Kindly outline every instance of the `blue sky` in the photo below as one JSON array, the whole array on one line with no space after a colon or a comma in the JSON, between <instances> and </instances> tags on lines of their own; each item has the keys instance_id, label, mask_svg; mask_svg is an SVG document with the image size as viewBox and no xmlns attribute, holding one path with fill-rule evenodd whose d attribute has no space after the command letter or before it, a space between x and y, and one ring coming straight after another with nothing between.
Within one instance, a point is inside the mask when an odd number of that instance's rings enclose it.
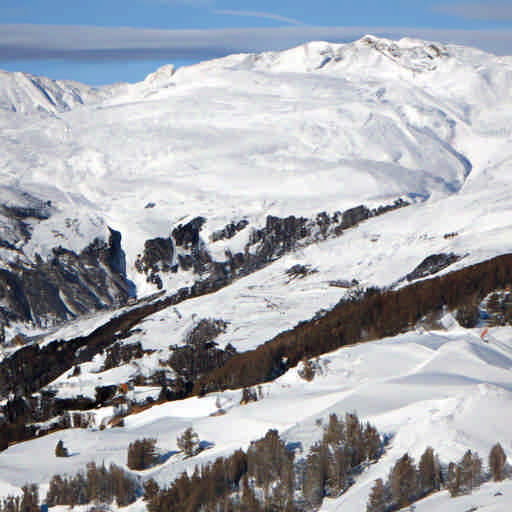
<instances>
[{"instance_id":1,"label":"blue sky","mask_svg":"<svg viewBox=\"0 0 512 512\"><path fill-rule=\"evenodd\" d=\"M499 54L512 54L512 2L501 0L483 2L455 0L451 1L371 0L346 1L340 0L251 1L213 0L92 0L73 2L66 0L1 0L0 21L0 68L11 71L18 70L58 78L73 79L96 85L121 81L138 81L161 65L171 62L178 66L234 52L281 49L315 39L343 42L356 39L367 33L397 38L406 35L441 41L472 45Z\"/></svg>"}]
</instances>

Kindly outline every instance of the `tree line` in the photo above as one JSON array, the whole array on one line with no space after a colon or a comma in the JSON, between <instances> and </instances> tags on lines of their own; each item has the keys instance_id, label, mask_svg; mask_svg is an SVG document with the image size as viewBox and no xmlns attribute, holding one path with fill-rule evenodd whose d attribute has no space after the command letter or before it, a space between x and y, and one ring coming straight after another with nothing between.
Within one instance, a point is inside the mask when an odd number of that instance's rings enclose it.
<instances>
[{"instance_id":1,"label":"tree line","mask_svg":"<svg viewBox=\"0 0 512 512\"><path fill-rule=\"evenodd\" d=\"M145 498L149 512L207 512L211 511L236 512L295 512L316 510L321 504L325 496L336 496L345 491L354 481L355 476L369 464L379 459L382 453L382 439L376 428L368 423L362 423L355 413L347 413L343 419L331 414L320 441L312 445L306 454L296 460L296 454L281 438L277 430L271 429L262 439L252 442L247 451L238 450L228 458L221 457L201 467L197 466L191 476L184 472L168 488L160 489L154 481L145 482Z\"/></svg>"},{"instance_id":2,"label":"tree line","mask_svg":"<svg viewBox=\"0 0 512 512\"><path fill-rule=\"evenodd\" d=\"M115 499L120 507L134 502L137 497L139 486L135 478L128 473L122 468L113 464L107 467L103 464L99 466L92 462L87 464L85 472L80 472L71 477L56 475L51 478L45 502L50 506L61 505L75 506L97 501L101 503L112 503Z\"/></svg>"},{"instance_id":3,"label":"tree line","mask_svg":"<svg viewBox=\"0 0 512 512\"><path fill-rule=\"evenodd\" d=\"M504 479L507 474L506 469L506 456L500 444L496 443L491 449L488 459L488 473L484 472L482 460L478 453L467 450L459 462L450 462L447 467L442 467L439 458L431 447L427 447L420 459L418 466L410 455L406 453L398 459L391 471L387 480L377 479L370 493L367 505L367 512L392 512L407 506L432 493L446 488L452 497L470 493L484 482L489 480L500 481Z\"/></svg>"},{"instance_id":4,"label":"tree line","mask_svg":"<svg viewBox=\"0 0 512 512\"><path fill-rule=\"evenodd\" d=\"M236 354L223 365L197 380L192 393L200 395L214 391L247 387L272 380L298 364L302 360L312 358L350 344L393 336L406 331L427 315L443 312L443 308L453 311L468 305L476 305L493 291L512 285L512 254L507 254L437 277L417 282L396 290L371 288L343 299L330 311L318 318L301 322L294 328L280 334L253 350Z\"/></svg>"},{"instance_id":5,"label":"tree line","mask_svg":"<svg viewBox=\"0 0 512 512\"><path fill-rule=\"evenodd\" d=\"M192 378L183 380L182 376L173 381L170 391L166 388L162 399L177 399L219 390L248 387L272 380L300 362L350 344L396 335L409 329L425 316L441 312L444 307L471 315L475 305L493 291L505 289L512 284L512 254L506 254L445 275L417 282L397 290L382 290L371 288L360 294L354 294L342 300L331 310L282 333L253 350L241 353L219 353L215 346L205 348L213 354L207 367L197 366L197 349L189 354L191 347L187 346L174 365L186 369ZM36 428L26 423L46 420L51 408L44 414L45 418L32 418L33 414L24 407L31 401L30 394L78 362L90 359L95 353L128 333L131 328L148 315L197 295L199 291L183 289L170 297L135 308L114 318L89 335L64 342L55 341L42 348L36 345L25 346L0 363L0 387L5 393L14 392L16 404L9 402L1 408L5 417L10 418L10 410L16 405L16 418L12 418L0 425L0 451L12 443L27 440L39 435ZM53 430L68 428L64 422L55 425ZM76 353L80 353L80 361L76 361Z\"/></svg>"}]
</instances>

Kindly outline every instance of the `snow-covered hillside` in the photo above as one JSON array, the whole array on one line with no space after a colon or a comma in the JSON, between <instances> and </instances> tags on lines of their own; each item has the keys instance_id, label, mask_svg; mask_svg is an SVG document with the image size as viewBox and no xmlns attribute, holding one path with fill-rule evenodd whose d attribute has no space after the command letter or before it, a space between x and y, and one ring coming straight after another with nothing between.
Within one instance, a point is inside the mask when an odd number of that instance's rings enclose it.
<instances>
[{"instance_id":1,"label":"snow-covered hillside","mask_svg":"<svg viewBox=\"0 0 512 512\"><path fill-rule=\"evenodd\" d=\"M97 387L151 379L159 371L173 379L168 360L203 318L223 322L215 340L219 349L251 350L284 331L333 307L339 300L368 286L398 288L417 278L410 275L431 254L447 262L431 273L444 274L512 251L512 57L497 57L474 49L409 39L394 41L367 36L350 44L313 42L286 51L236 55L177 69L168 64L137 84L122 84L97 90L82 85L2 72L0 76L0 321L10 354L27 341L46 347L53 341L87 336L121 312L114 308L140 298L162 288L163 301L196 282L215 285L146 316L133 330L115 334L111 340L140 352L116 364L106 364L108 349L75 366L70 365L43 387L59 399L94 398ZM512 335L509 327L492 329L489 345L480 340L481 328L466 331L448 314L431 332L419 329L400 336L344 348L320 357L321 375L306 383L294 368L262 386L263 400L240 406L240 389L160 404L125 419L125 427L98 429L114 416L114 407L93 408L91 428L66 430L11 446L0 454L0 495L8 494L30 480L45 486L55 472L75 473L91 460L125 464L128 443L148 435L156 437L165 462L139 475L167 484L183 471L247 445L276 427L286 441L305 450L320 437L328 414L355 411L392 438L383 458L359 476L355 485L337 499L325 499L322 510L363 511L375 478L386 478L397 458L407 451L417 460L427 445L433 446L443 461L458 460L469 447L485 457L497 440L512 458L512 443L507 426L512 416ZM417 503L417 510L467 511L474 503L483 510L504 512L510 485L487 484L472 497L450 499L445 491ZM210 448L189 460L176 453L176 435L192 425ZM162 386L143 382L128 392L135 402L158 397ZM56 459L53 455L57 439L63 439L73 457Z\"/></svg>"},{"instance_id":2,"label":"snow-covered hillside","mask_svg":"<svg viewBox=\"0 0 512 512\"><path fill-rule=\"evenodd\" d=\"M25 114L42 114L46 113L53 114L69 110L85 103L96 102L108 96L107 89L99 90L80 83L64 80L53 80L20 72L11 73L0 70L0 109Z\"/></svg>"},{"instance_id":3,"label":"snow-covered hillside","mask_svg":"<svg viewBox=\"0 0 512 512\"><path fill-rule=\"evenodd\" d=\"M0 164L6 171L2 181L11 183L23 178L23 185L45 197L78 196L79 203L62 201L61 209L67 216L81 218L84 199L114 228L122 232L130 269L146 238L168 235L171 227L187 216L203 215L208 220L202 237L237 218L248 218L255 227L263 225L265 215L308 215L339 210L362 203L380 204L400 196L418 199L456 193L466 182L473 183L484 173L487 181L505 176L510 155L506 148L511 133L507 115L511 104L512 65L510 59L494 57L476 50L407 40L395 42L368 38L346 45L312 43L285 52L259 55L236 55L176 70L168 69L158 72L158 78L117 89L110 99L41 120L1 112L2 141ZM64 245L73 236L65 231L56 243Z\"/></svg>"},{"instance_id":4,"label":"snow-covered hillside","mask_svg":"<svg viewBox=\"0 0 512 512\"><path fill-rule=\"evenodd\" d=\"M269 428L277 428L288 443L301 446L304 451L320 437L329 413L343 414L355 410L393 439L381 461L370 468L345 495L335 500L326 500L322 509L326 511L344 509L356 512L363 511L374 478L386 478L395 460L407 451L417 460L427 445L431 445L445 462L459 459L469 447L485 457L494 442L499 441L511 456L509 426L512 397L512 333L510 328L494 329L489 344L482 344L479 332L461 329L447 317L447 330L409 334L343 349L320 357L319 364L322 370L311 382L303 381L294 369L274 382L262 386L262 399L254 404L240 405L241 391L231 391L164 404L125 418L125 427L102 430L96 429L71 429L13 446L0 455L0 478L4 490L29 481L47 482L54 473L72 473L82 469L88 461L125 464L128 443L136 438L156 436L161 454L171 454L163 464L141 473L143 479L153 478L164 485L184 470L231 453L239 447L247 447L251 440L262 437ZM191 425L211 447L195 457L183 460L176 452L176 436ZM52 456L58 439L63 440L73 456L61 459ZM443 495L454 511L462 499L450 499ZM112 413L108 410L95 410L98 419ZM214 415L220 403L226 414Z\"/></svg>"}]
</instances>

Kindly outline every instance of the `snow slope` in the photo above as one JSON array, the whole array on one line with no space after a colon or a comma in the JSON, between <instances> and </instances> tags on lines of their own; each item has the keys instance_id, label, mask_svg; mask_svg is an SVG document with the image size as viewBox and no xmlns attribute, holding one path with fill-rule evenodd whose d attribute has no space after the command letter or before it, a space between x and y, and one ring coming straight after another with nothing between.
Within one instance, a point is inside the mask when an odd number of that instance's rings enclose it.
<instances>
[{"instance_id":1,"label":"snow slope","mask_svg":"<svg viewBox=\"0 0 512 512\"><path fill-rule=\"evenodd\" d=\"M0 70L0 109L25 114L56 114L73 108L84 103L98 101L106 97L108 89L99 90L77 82L62 80L53 80L21 72L12 73Z\"/></svg>"},{"instance_id":2,"label":"snow slope","mask_svg":"<svg viewBox=\"0 0 512 512\"><path fill-rule=\"evenodd\" d=\"M512 446L508 427L512 408L512 330L508 328L493 329L491 343L483 345L478 331L464 330L453 324L447 331L414 332L396 337L341 349L320 358L321 373L311 383L300 379L295 368L275 381L262 386L263 399L255 403L239 405L241 391L231 391L160 405L125 419L125 427L104 430L90 429L72 429L13 446L0 454L0 482L17 487L28 481L47 482L55 472L74 473L91 460L125 464L128 442L144 436L156 436L164 463L141 473L142 478L152 477L164 484L184 470L235 450L264 435L268 428L277 428L288 442L300 445L304 451L322 435L320 420L325 421L330 413L342 414L355 410L364 418L373 422L392 439L384 457L359 478L356 485L340 498L326 501L322 510L362 511L375 478L386 477L395 460L407 450L417 461L427 445L432 445L443 461L458 460L468 448L476 450L485 458L494 443L499 440L510 458ZM190 459L183 459L176 451L176 436L188 426L193 426L210 448ZM72 455L66 459L54 458L53 451L58 439L62 439ZM212 416L217 410L218 401L227 414ZM110 412L97 410L99 416Z\"/></svg>"},{"instance_id":3,"label":"snow slope","mask_svg":"<svg viewBox=\"0 0 512 512\"><path fill-rule=\"evenodd\" d=\"M187 301L146 318L127 341L157 352L118 368L101 372L102 356L82 365L82 374L70 378L69 371L50 384L62 396L93 395L95 386L122 383L138 373L150 375L169 354L169 345L183 343L186 333L202 318L221 318L229 324L216 341L222 346L231 343L240 351L251 349L324 308L330 308L348 291L331 283L355 279L362 285L393 286L430 254L453 253L463 257L444 273L512 250L512 58L499 58L473 49L406 39L394 42L369 36L345 46L316 41L284 52L236 55L176 70L169 65L138 84L117 86L106 93L77 89L81 99L65 99L62 82L44 86L54 93L52 108L30 77L6 75L0 83L2 103L27 107L0 109L0 183L3 201L41 200L51 202L51 217L33 223L30 241L15 239L7 220L0 227L30 260L60 244L78 252L95 237L106 238L108 225L122 232L129 273L141 296L154 290L133 267L148 238L168 236L173 227L201 214L208 220L200 235L210 254L221 260L225 250L242 251L252 228L264 226L266 215L312 216L365 204L373 208L403 196L412 205L368 220L334 238L315 241L215 293ZM264 400L240 407L240 390L168 403L127 418L124 429L72 429L11 447L0 454L0 494L6 494L29 480L45 484L55 472L76 472L89 461L125 463L128 442L147 435L156 436L165 463L140 475L166 483L184 470L248 444L271 428L278 428L288 442L301 443L304 450L322 434L317 419L354 410L393 437L387 452L343 497L325 501L322 510L363 511L374 478L386 477L395 460L407 450L417 459L429 443L445 461L457 459L470 447L484 457L497 440L512 457L512 440L507 426L512 419L512 330L496 328L489 346L480 341L478 331L462 330L452 320L442 332L413 332L391 339L345 348L320 358L324 374L307 384L293 370L263 388ZM444 492L421 501L416 510L467 510L473 502L484 510L503 512L510 483L486 485L472 497L449 499ZM107 311L40 334L40 343L87 334L116 313ZM188 461L176 453L176 435L191 424L211 447ZM228 241L211 242L211 232L243 217L250 226ZM169 274L165 282L168 294L199 277L190 273ZM293 280L285 271L296 264L307 265L317 272ZM60 438L74 455L66 460L53 458L53 449ZM137 397L155 395L159 389L138 388ZM113 413L111 409L97 410L98 424ZM217 397L228 414L215 417ZM40 106L53 115L28 115ZM27 326L13 326L11 335ZM493 496L498 486L505 496Z\"/></svg>"},{"instance_id":4,"label":"snow slope","mask_svg":"<svg viewBox=\"0 0 512 512\"><path fill-rule=\"evenodd\" d=\"M344 45L316 42L283 52L254 55L236 55L180 69L163 68L142 83L116 87L108 99L41 119L5 111L0 112L2 183L25 187L55 201L64 217L87 223L91 207L102 220L122 233L129 271L143 293L150 290L132 266L147 237L165 236L182 218L203 215L208 219L203 234L207 243L208 234L237 218L247 218L255 228L262 225L266 215L312 215L324 210L332 212L363 203L376 206L401 196L413 200L452 195L471 183L474 191L483 192L479 178L493 184L493 193L504 191L501 182L510 166L512 60L461 47L439 45L407 39L396 42L369 37ZM43 221L34 232L34 241L26 253L48 253L38 245L48 241L49 230ZM73 246L74 234L59 230L64 236L52 243Z\"/></svg>"}]
</instances>

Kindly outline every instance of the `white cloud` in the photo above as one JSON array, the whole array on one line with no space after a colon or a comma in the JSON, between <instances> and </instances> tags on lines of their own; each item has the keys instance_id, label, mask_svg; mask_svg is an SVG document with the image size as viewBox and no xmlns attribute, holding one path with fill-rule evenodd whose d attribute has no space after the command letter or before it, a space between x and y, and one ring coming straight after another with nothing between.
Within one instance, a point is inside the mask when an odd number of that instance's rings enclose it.
<instances>
[{"instance_id":1,"label":"white cloud","mask_svg":"<svg viewBox=\"0 0 512 512\"><path fill-rule=\"evenodd\" d=\"M269 19L286 23L294 25L303 25L302 22L292 18L285 17L271 13L262 12L254 11L250 11L228 10L224 9L222 10L213 10L212 12L216 14L234 16L253 17L265 19Z\"/></svg>"},{"instance_id":2,"label":"white cloud","mask_svg":"<svg viewBox=\"0 0 512 512\"><path fill-rule=\"evenodd\" d=\"M284 49L313 40L325 40L335 42L351 41L369 33L384 37L397 38L408 36L443 42L460 44L477 47L501 55L512 55L512 30L478 30L472 31L374 27L320 27L300 26L273 28L245 28L205 30L162 30L122 27L110 27L51 25L0 25L0 60L63 58L73 60L100 59L182 59L199 60L221 56L231 53Z\"/></svg>"}]
</instances>

